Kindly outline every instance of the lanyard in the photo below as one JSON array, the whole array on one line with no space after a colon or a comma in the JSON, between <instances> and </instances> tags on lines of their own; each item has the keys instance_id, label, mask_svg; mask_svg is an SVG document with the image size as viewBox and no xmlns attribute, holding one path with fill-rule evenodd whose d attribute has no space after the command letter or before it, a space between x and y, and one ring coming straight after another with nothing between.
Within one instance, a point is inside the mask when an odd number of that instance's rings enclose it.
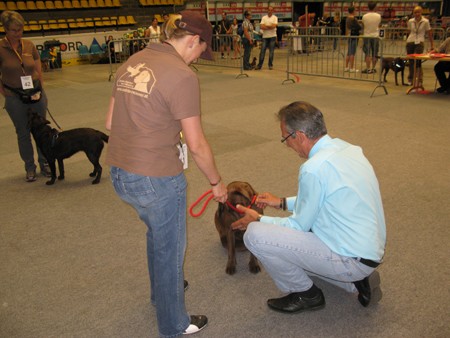
<instances>
[{"instance_id":1,"label":"lanyard","mask_svg":"<svg viewBox=\"0 0 450 338\"><path fill-rule=\"evenodd\" d=\"M22 70L24 75L26 75L24 68L24 65L22 55L24 48L23 42L24 41L20 40L21 46L21 53L20 55L18 52L12 45L8 38L5 35L5 38L8 43L12 49L14 51L20 62Z\"/></svg>"},{"instance_id":2,"label":"lanyard","mask_svg":"<svg viewBox=\"0 0 450 338\"><path fill-rule=\"evenodd\" d=\"M418 25L417 27L417 23L414 19L415 31L416 37L418 37L418 32L420 28L421 23L423 22L421 18L421 20Z\"/></svg>"}]
</instances>

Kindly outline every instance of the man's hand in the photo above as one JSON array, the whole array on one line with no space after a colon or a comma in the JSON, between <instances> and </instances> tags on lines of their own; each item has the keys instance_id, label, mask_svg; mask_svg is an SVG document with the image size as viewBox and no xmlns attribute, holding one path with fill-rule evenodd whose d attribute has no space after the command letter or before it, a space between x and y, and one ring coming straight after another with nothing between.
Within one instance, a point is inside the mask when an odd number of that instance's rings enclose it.
<instances>
[{"instance_id":1,"label":"man's hand","mask_svg":"<svg viewBox=\"0 0 450 338\"><path fill-rule=\"evenodd\" d=\"M265 192L263 193L258 194L256 201L256 205L260 208L264 209L265 207L270 206L279 209L280 207L280 198L271 194L272 193Z\"/></svg>"},{"instance_id":2,"label":"man's hand","mask_svg":"<svg viewBox=\"0 0 450 338\"><path fill-rule=\"evenodd\" d=\"M239 211L241 211L245 213L243 217L231 224L231 228L234 230L246 230L249 223L257 220L260 215L254 210L249 208L243 207L244 206L238 204L236 207Z\"/></svg>"}]
</instances>

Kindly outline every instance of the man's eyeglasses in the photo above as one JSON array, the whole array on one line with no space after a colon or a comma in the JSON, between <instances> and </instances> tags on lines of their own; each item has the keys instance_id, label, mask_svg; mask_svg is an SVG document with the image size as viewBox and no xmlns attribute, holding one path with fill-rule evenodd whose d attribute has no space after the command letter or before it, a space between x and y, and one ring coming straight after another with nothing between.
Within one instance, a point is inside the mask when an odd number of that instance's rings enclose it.
<instances>
[{"instance_id":1,"label":"man's eyeglasses","mask_svg":"<svg viewBox=\"0 0 450 338\"><path fill-rule=\"evenodd\" d=\"M294 131L290 133L285 137L284 137L281 139L281 143L284 143L289 137L293 136L296 132L297 131Z\"/></svg>"}]
</instances>

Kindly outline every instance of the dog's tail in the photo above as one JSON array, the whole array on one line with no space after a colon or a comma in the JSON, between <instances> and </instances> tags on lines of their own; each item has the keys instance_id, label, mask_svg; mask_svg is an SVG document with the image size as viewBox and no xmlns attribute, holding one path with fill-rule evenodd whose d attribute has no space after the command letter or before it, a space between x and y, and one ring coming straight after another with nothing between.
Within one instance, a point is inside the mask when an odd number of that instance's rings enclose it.
<instances>
[{"instance_id":1,"label":"dog's tail","mask_svg":"<svg viewBox=\"0 0 450 338\"><path fill-rule=\"evenodd\" d=\"M97 132L100 136L102 140L106 143L108 143L109 137L109 136L102 132L97 130Z\"/></svg>"}]
</instances>

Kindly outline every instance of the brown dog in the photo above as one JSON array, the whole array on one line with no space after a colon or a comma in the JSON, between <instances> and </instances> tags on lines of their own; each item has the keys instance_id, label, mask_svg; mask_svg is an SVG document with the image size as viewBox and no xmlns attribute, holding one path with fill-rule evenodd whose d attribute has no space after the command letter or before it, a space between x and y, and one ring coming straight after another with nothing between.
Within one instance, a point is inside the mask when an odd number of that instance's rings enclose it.
<instances>
[{"instance_id":1,"label":"brown dog","mask_svg":"<svg viewBox=\"0 0 450 338\"><path fill-rule=\"evenodd\" d=\"M227 185L228 195L228 199L226 203L219 203L218 209L215 214L215 222L216 228L219 233L220 239L223 246L228 252L228 259L226 267L226 273L231 275L236 272L236 250L243 251L247 250L243 241L243 236L246 231L238 230L232 231L231 224L245 215L236 210L236 205L239 204L257 211L258 213L263 214L263 210L257 207L254 203L257 194L250 184L246 182L234 181ZM253 273L258 273L260 269L257 259L250 253L249 270Z\"/></svg>"}]
</instances>

